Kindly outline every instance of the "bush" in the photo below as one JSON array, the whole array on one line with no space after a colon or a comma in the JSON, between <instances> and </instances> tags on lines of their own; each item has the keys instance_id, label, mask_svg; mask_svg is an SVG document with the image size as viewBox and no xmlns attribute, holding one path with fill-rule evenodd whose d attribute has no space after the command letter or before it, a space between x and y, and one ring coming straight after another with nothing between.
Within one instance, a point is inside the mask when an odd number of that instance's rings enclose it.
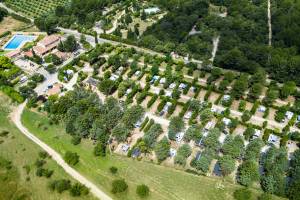
<instances>
[{"instance_id":1,"label":"bush","mask_svg":"<svg viewBox=\"0 0 300 200\"><path fill-rule=\"evenodd\" d=\"M150 191L148 186L147 186L143 184L142 185L138 185L136 191L137 195L141 197L142 198L149 196L149 191Z\"/></svg>"},{"instance_id":2,"label":"bush","mask_svg":"<svg viewBox=\"0 0 300 200\"><path fill-rule=\"evenodd\" d=\"M66 162L67 163L71 165L76 165L79 161L79 155L76 153L72 153L74 152L67 151L65 154L64 159Z\"/></svg>"},{"instance_id":3,"label":"bush","mask_svg":"<svg viewBox=\"0 0 300 200\"><path fill-rule=\"evenodd\" d=\"M87 195L89 193L89 189L84 185L80 183L75 183L75 184L71 186L70 191L71 196L75 196L74 197L83 195Z\"/></svg>"},{"instance_id":4,"label":"bush","mask_svg":"<svg viewBox=\"0 0 300 200\"><path fill-rule=\"evenodd\" d=\"M252 195L251 191L245 188L241 188L243 189L238 189L234 191L234 198L237 200L247 200L251 199Z\"/></svg>"},{"instance_id":5,"label":"bush","mask_svg":"<svg viewBox=\"0 0 300 200\"><path fill-rule=\"evenodd\" d=\"M51 156L45 151L40 151L38 154L41 159L45 159ZM44 162L45 162L45 161L44 160Z\"/></svg>"},{"instance_id":6,"label":"bush","mask_svg":"<svg viewBox=\"0 0 300 200\"><path fill-rule=\"evenodd\" d=\"M104 157L106 156L106 146L100 142L99 141L95 147L94 146L94 150L93 152L95 156L99 156Z\"/></svg>"},{"instance_id":7,"label":"bush","mask_svg":"<svg viewBox=\"0 0 300 200\"><path fill-rule=\"evenodd\" d=\"M112 183L112 188L111 192L114 194L123 192L127 190L128 188L128 186L124 179L117 179L119 180L114 180Z\"/></svg>"},{"instance_id":8,"label":"bush","mask_svg":"<svg viewBox=\"0 0 300 200\"><path fill-rule=\"evenodd\" d=\"M271 194L266 193L262 193L258 198L258 200L272 200L273 199Z\"/></svg>"},{"instance_id":9,"label":"bush","mask_svg":"<svg viewBox=\"0 0 300 200\"><path fill-rule=\"evenodd\" d=\"M81 140L81 137L79 136L73 136L71 140L71 143L74 145L76 145L80 144Z\"/></svg>"},{"instance_id":10,"label":"bush","mask_svg":"<svg viewBox=\"0 0 300 200\"><path fill-rule=\"evenodd\" d=\"M112 174L116 174L118 172L118 168L113 166L109 168L109 169Z\"/></svg>"},{"instance_id":11,"label":"bush","mask_svg":"<svg viewBox=\"0 0 300 200\"><path fill-rule=\"evenodd\" d=\"M51 190L56 191L59 193L61 193L66 190L70 189L71 185L71 184L70 180L62 179L58 180L55 180L51 182L50 182L49 186Z\"/></svg>"}]
</instances>

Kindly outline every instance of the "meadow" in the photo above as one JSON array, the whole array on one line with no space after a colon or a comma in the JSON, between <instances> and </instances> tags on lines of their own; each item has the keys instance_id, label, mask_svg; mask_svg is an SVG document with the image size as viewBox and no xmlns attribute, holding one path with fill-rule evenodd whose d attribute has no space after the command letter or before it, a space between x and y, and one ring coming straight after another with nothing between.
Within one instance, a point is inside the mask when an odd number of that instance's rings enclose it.
<instances>
[{"instance_id":1,"label":"meadow","mask_svg":"<svg viewBox=\"0 0 300 200\"><path fill-rule=\"evenodd\" d=\"M135 193L136 186L140 184L145 184L149 186L151 192L148 199L160 199L165 200L187 199L191 200L198 199L223 200L229 200L233 199L233 193L239 186L227 180L219 178L199 176L182 171L148 162L135 160L114 154L109 155L104 158L95 157L93 154L93 143L89 140L83 140L79 145L75 146L71 143L71 137L65 133L63 125L50 125L46 115L33 111L25 110L22 117L23 124L33 133L42 140L48 144L63 156L66 151L76 152L80 157L80 161L75 167L78 171L96 184L96 185L115 199L130 200L139 198ZM123 177L129 185L128 191L117 195L110 194L112 180ZM112 175L108 169L113 166L118 167L118 174ZM252 189L253 195L253 200L261 193L259 189Z\"/></svg>"},{"instance_id":2,"label":"meadow","mask_svg":"<svg viewBox=\"0 0 300 200\"><path fill-rule=\"evenodd\" d=\"M23 135L12 123L9 119L9 114L14 105L11 104L9 98L0 93L0 132L5 131L9 132L6 136L4 135L0 136L0 199L19 200L37 200L41 199L54 200L73 200L78 198L71 197L67 191L61 194L51 191L48 187L50 180L64 179L68 179L75 182L72 178L68 176L61 167L57 165L54 161L48 158L45 165L49 169L54 170L53 175L48 179L44 177L40 177L36 176L35 171L36 171L35 162L39 156L39 152L42 150ZM80 198L84 200L93 200L95 199L91 194ZM29 171L29 172L25 169L25 165Z\"/></svg>"}]
</instances>

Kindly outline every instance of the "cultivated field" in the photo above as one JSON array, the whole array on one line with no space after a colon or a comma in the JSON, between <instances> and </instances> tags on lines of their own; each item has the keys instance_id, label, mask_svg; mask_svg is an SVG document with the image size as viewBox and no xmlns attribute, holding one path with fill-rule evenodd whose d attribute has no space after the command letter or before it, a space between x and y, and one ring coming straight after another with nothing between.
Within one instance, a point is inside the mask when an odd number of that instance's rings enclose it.
<instances>
[{"instance_id":1,"label":"cultivated field","mask_svg":"<svg viewBox=\"0 0 300 200\"><path fill-rule=\"evenodd\" d=\"M10 7L16 11L25 14L26 16L33 17L37 17L42 15L54 9L58 6L60 5L64 5L69 0L7 0L6 3L6 5Z\"/></svg>"}]
</instances>

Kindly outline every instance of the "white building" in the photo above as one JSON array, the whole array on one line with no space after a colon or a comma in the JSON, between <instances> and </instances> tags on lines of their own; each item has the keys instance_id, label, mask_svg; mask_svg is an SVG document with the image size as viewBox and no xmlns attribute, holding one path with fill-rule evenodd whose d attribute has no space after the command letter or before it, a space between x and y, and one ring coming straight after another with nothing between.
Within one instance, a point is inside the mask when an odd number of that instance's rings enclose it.
<instances>
[{"instance_id":1,"label":"white building","mask_svg":"<svg viewBox=\"0 0 300 200\"><path fill-rule=\"evenodd\" d=\"M192 115L192 112L190 111L188 111L184 116L185 119L190 119Z\"/></svg>"},{"instance_id":2,"label":"white building","mask_svg":"<svg viewBox=\"0 0 300 200\"><path fill-rule=\"evenodd\" d=\"M170 148L170 157L175 157L177 152L176 149Z\"/></svg>"},{"instance_id":3,"label":"white building","mask_svg":"<svg viewBox=\"0 0 300 200\"><path fill-rule=\"evenodd\" d=\"M161 11L160 10L158 7L149 7L151 8L147 8L144 10L146 14L150 15L152 14L156 14Z\"/></svg>"},{"instance_id":4,"label":"white building","mask_svg":"<svg viewBox=\"0 0 300 200\"><path fill-rule=\"evenodd\" d=\"M223 118L222 121L226 126L229 126L231 122L231 120L227 118Z\"/></svg>"},{"instance_id":5,"label":"white building","mask_svg":"<svg viewBox=\"0 0 300 200\"><path fill-rule=\"evenodd\" d=\"M180 132L176 134L176 142L179 143L182 141L184 134L184 132Z\"/></svg>"},{"instance_id":6,"label":"white building","mask_svg":"<svg viewBox=\"0 0 300 200\"><path fill-rule=\"evenodd\" d=\"M269 143L274 145L278 147L280 146L280 138L277 136L273 134L270 134L269 139L268 137L268 141Z\"/></svg>"},{"instance_id":7,"label":"white building","mask_svg":"<svg viewBox=\"0 0 300 200\"><path fill-rule=\"evenodd\" d=\"M289 111L287 111L285 115L288 120L291 120L294 114L293 112Z\"/></svg>"}]
</instances>

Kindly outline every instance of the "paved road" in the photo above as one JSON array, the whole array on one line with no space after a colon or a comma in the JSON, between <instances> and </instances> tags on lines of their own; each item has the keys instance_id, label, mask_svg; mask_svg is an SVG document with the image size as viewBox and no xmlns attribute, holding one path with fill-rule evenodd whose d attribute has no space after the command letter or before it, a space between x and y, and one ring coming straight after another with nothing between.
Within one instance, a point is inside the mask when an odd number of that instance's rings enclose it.
<instances>
[{"instance_id":1,"label":"paved road","mask_svg":"<svg viewBox=\"0 0 300 200\"><path fill-rule=\"evenodd\" d=\"M87 179L66 163L63 159L59 153L58 153L45 143L43 142L33 134L28 131L26 127L24 127L21 121L21 116L25 107L26 103L26 102L17 107L13 112L11 115L11 118L14 123L21 132L27 137L31 140L38 145L50 155L54 161L56 161L58 165L59 165L71 176L75 179L89 188L90 188L91 193L92 193L98 198L102 200L113 200L109 196L102 191L94 184Z\"/></svg>"}]
</instances>

